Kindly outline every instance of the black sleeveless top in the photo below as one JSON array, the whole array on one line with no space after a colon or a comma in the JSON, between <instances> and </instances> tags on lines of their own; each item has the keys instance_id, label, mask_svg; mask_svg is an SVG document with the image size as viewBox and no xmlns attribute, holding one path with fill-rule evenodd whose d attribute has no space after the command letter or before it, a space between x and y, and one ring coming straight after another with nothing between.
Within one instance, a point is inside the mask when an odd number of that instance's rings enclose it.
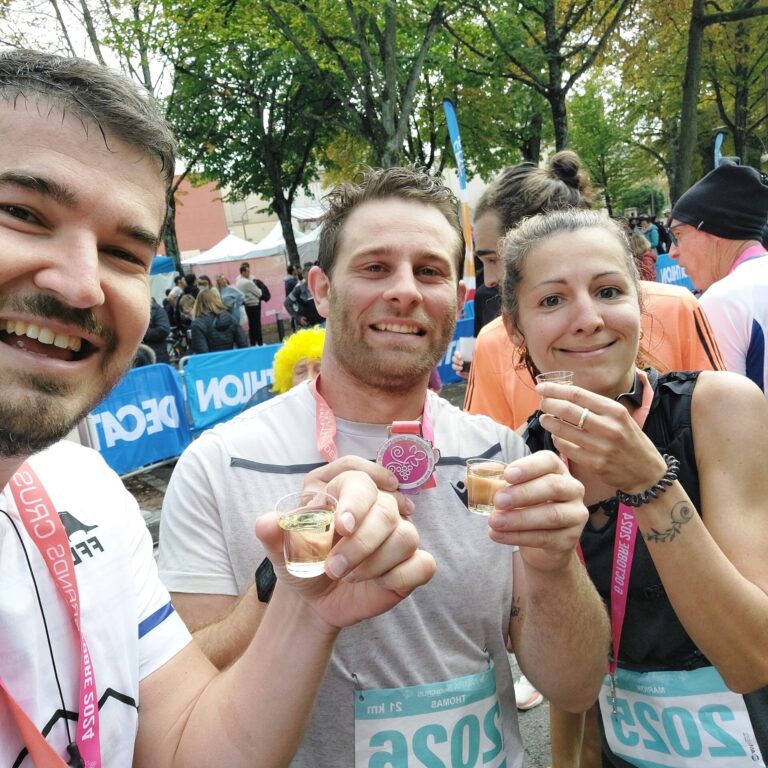
<instances>
[{"instance_id":1,"label":"black sleeveless top","mask_svg":"<svg viewBox=\"0 0 768 768\"><path fill-rule=\"evenodd\" d=\"M620 665L628 669L642 671L698 668L709 664L682 627L669 601L644 539L637 535L629 585L626 613L619 652ZM691 400L699 372L680 372L661 374L651 369L647 373L654 392L652 404L643 430L660 452L673 455L680 460L679 480L696 508L700 510L700 493L691 426ZM612 516L603 527L595 528L588 522L581 537L581 544L589 575L606 604L610 606L612 565L616 518ZM549 433L540 426L538 412L529 420L525 440L532 453L543 449L555 450Z\"/></svg>"},{"instance_id":2,"label":"black sleeveless top","mask_svg":"<svg viewBox=\"0 0 768 768\"><path fill-rule=\"evenodd\" d=\"M635 550L629 585L626 613L619 652L619 663L623 668L639 671L696 669L710 664L685 631L673 610L642 535L637 535L635 542ZM698 512L700 508L700 492L691 425L691 400L700 372L676 372L661 374L650 368L646 373L654 390L653 401L643 430L660 452L673 455L680 460L679 480ZM581 544L589 575L606 604L610 606L611 576L616 518L612 517L602 528L595 528L588 522L581 537ZM768 686L744 696L758 744L764 757L768 756ZM524 439L532 453L543 449L555 451L550 434L540 426L538 412L529 419ZM603 766L632 767L613 754L606 754L607 747L604 740Z\"/></svg>"}]
</instances>

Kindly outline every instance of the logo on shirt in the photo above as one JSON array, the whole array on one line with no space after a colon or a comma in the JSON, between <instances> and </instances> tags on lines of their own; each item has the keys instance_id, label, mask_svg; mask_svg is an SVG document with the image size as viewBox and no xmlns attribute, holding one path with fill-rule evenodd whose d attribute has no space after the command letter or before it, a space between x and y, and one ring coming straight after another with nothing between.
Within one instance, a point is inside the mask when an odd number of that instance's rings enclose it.
<instances>
[{"instance_id":1,"label":"logo on shirt","mask_svg":"<svg viewBox=\"0 0 768 768\"><path fill-rule=\"evenodd\" d=\"M84 558L93 558L97 552L104 552L103 546L95 534L89 535L92 531L96 530L98 526L85 524L67 511L61 511L59 515L70 542L70 547L75 565L80 564Z\"/></svg>"},{"instance_id":2,"label":"logo on shirt","mask_svg":"<svg viewBox=\"0 0 768 768\"><path fill-rule=\"evenodd\" d=\"M451 483L451 486L458 497L464 506L468 508L468 491L465 483L463 479L455 483Z\"/></svg>"}]
</instances>

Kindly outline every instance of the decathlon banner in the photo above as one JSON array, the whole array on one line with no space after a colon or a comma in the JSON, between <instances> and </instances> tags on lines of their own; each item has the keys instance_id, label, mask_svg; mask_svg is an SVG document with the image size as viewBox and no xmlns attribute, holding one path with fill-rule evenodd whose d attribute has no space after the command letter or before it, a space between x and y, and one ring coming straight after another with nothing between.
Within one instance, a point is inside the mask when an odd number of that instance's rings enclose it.
<instances>
[{"instance_id":1,"label":"decathlon banner","mask_svg":"<svg viewBox=\"0 0 768 768\"><path fill-rule=\"evenodd\" d=\"M460 194L462 221L466 249L464 267L464 280L468 290L468 297L472 298L475 287L475 277L471 217L468 197L466 172L460 136L458 119L455 107L450 99L444 99L443 104L449 135L457 166Z\"/></svg>"},{"instance_id":2,"label":"decathlon banner","mask_svg":"<svg viewBox=\"0 0 768 768\"><path fill-rule=\"evenodd\" d=\"M165 363L131 369L105 400L100 403L86 419L91 443L118 474L123 474L140 467L179 455L191 441L179 376L173 368Z\"/></svg>"},{"instance_id":3,"label":"decathlon banner","mask_svg":"<svg viewBox=\"0 0 768 768\"><path fill-rule=\"evenodd\" d=\"M677 285L684 287L692 291L694 290L694 284L678 261L665 253L660 253L657 257L656 265L657 279L661 283Z\"/></svg>"},{"instance_id":4,"label":"decathlon banner","mask_svg":"<svg viewBox=\"0 0 768 768\"><path fill-rule=\"evenodd\" d=\"M193 430L198 431L234 416L265 387L271 386L274 380L272 367L275 354L282 345L274 344L265 346L194 355L185 359L183 371L186 394Z\"/></svg>"}]
</instances>

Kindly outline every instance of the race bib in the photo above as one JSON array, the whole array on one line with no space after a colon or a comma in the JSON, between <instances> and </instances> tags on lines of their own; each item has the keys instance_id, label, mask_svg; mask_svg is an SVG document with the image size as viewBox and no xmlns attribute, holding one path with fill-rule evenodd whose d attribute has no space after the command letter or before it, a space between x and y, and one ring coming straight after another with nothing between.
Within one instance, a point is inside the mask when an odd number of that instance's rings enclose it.
<instances>
[{"instance_id":1,"label":"race bib","mask_svg":"<svg viewBox=\"0 0 768 768\"><path fill-rule=\"evenodd\" d=\"M429 768L505 768L506 762L494 669L442 682L395 689L355 690L355 768L409 768L414 765Z\"/></svg>"},{"instance_id":2,"label":"race bib","mask_svg":"<svg viewBox=\"0 0 768 768\"><path fill-rule=\"evenodd\" d=\"M765 763L759 749L743 698L729 690L713 666L691 671L637 673L621 669L616 671L616 698L614 711L609 676L604 680L599 699L601 715L608 743L614 753L634 765L644 768L727 768L765 768Z\"/></svg>"}]
</instances>

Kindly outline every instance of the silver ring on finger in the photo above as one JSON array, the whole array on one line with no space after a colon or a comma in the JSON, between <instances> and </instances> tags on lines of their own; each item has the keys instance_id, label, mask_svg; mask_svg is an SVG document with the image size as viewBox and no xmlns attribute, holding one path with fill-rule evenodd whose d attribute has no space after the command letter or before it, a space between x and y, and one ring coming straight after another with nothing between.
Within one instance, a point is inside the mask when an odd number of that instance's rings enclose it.
<instances>
[{"instance_id":1,"label":"silver ring on finger","mask_svg":"<svg viewBox=\"0 0 768 768\"><path fill-rule=\"evenodd\" d=\"M587 418L590 414L589 408L583 407L578 423L574 425L578 430L583 430Z\"/></svg>"}]
</instances>

